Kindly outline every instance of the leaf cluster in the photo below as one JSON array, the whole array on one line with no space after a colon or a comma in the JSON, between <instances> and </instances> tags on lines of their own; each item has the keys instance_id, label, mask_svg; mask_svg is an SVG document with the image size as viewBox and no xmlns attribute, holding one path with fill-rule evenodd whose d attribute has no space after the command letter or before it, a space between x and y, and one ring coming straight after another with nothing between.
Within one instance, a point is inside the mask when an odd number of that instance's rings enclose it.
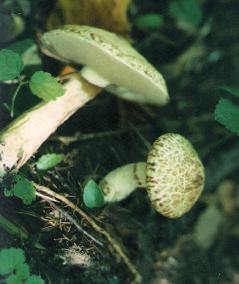
<instances>
[{"instance_id":1,"label":"leaf cluster","mask_svg":"<svg viewBox=\"0 0 239 284\"><path fill-rule=\"evenodd\" d=\"M28 264L24 262L26 261L24 252L23 250L19 248L15 248L11 247L12 248L5 248L0 250L0 275L6 277L5 279L5 283L8 284L44 284L44 283L43 279L39 276L35 275L30 275L30 270Z\"/></svg>"},{"instance_id":2,"label":"leaf cluster","mask_svg":"<svg viewBox=\"0 0 239 284\"><path fill-rule=\"evenodd\" d=\"M194 28L198 27L202 21L203 15L203 11L201 6L198 0L174 0L169 3L167 14L175 21L177 25L183 29L187 29ZM146 13L148 14L138 15L134 21L134 24L139 28L143 30L151 30L160 29L164 22L164 16L157 13Z\"/></svg>"},{"instance_id":3,"label":"leaf cluster","mask_svg":"<svg viewBox=\"0 0 239 284\"><path fill-rule=\"evenodd\" d=\"M36 198L35 189L32 184L28 179L21 175L15 175L13 178L13 185L10 189L6 188L4 189L4 193L6 197L14 196L20 198L25 205L30 205L35 199Z\"/></svg>"},{"instance_id":4,"label":"leaf cluster","mask_svg":"<svg viewBox=\"0 0 239 284\"><path fill-rule=\"evenodd\" d=\"M11 107L8 107L13 117L14 102L19 91L22 85L29 84L30 89L32 94L47 102L51 100L55 100L56 99L64 94L64 90L62 86L58 83L57 79L53 77L50 73L42 71L38 71L34 72L29 81L23 81L21 75L24 68L24 64L21 56L17 53L9 49L2 49L0 52L0 81L4 82L12 80L17 79L18 85L12 99L12 103Z\"/></svg>"},{"instance_id":5,"label":"leaf cluster","mask_svg":"<svg viewBox=\"0 0 239 284\"><path fill-rule=\"evenodd\" d=\"M6 197L9 197L14 196L21 199L24 204L26 205L30 205L36 198L36 191L31 181L30 182L27 178L20 174L16 175L11 176L12 181L10 182L10 186L5 185L4 189L4 193ZM61 162L63 158L63 154L50 153L52 154L46 154L41 156L36 163L36 166L38 170L48 170L52 168Z\"/></svg>"}]
</instances>

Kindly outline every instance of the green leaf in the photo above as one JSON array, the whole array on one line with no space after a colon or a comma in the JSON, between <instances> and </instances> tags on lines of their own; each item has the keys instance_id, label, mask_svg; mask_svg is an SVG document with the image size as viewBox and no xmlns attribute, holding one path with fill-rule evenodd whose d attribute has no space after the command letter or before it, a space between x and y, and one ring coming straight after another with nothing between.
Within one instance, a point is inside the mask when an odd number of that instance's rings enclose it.
<instances>
[{"instance_id":1,"label":"green leaf","mask_svg":"<svg viewBox=\"0 0 239 284\"><path fill-rule=\"evenodd\" d=\"M218 88L221 89L219 90L225 91L237 97L239 97L239 88L230 87L224 86L222 86Z\"/></svg>"},{"instance_id":2,"label":"green leaf","mask_svg":"<svg viewBox=\"0 0 239 284\"><path fill-rule=\"evenodd\" d=\"M15 42L10 45L7 46L8 49L13 51L21 55L22 60L24 64L24 66L39 65L41 65L41 58L40 58L36 43L34 41L32 38L29 38ZM32 71L31 76L33 73ZM27 73L27 68L26 71Z\"/></svg>"},{"instance_id":3,"label":"green leaf","mask_svg":"<svg viewBox=\"0 0 239 284\"><path fill-rule=\"evenodd\" d=\"M6 280L6 284L24 284L21 279L20 279L14 274L10 275Z\"/></svg>"},{"instance_id":4,"label":"green leaf","mask_svg":"<svg viewBox=\"0 0 239 284\"><path fill-rule=\"evenodd\" d=\"M22 239L26 239L28 238L28 234L26 230L24 228L17 224L15 224L6 218L2 215L0 213L0 228L8 232L9 234L20 237Z\"/></svg>"},{"instance_id":5,"label":"green leaf","mask_svg":"<svg viewBox=\"0 0 239 284\"><path fill-rule=\"evenodd\" d=\"M17 53L21 55L27 50L35 44L34 40L32 38L29 38L19 41L13 43L7 46L7 49L12 50L12 51Z\"/></svg>"},{"instance_id":6,"label":"green leaf","mask_svg":"<svg viewBox=\"0 0 239 284\"><path fill-rule=\"evenodd\" d=\"M221 98L216 106L214 113L215 120L222 124L223 125L232 132L238 134L239 132L239 107L237 106L229 100L227 99Z\"/></svg>"},{"instance_id":7,"label":"green leaf","mask_svg":"<svg viewBox=\"0 0 239 284\"><path fill-rule=\"evenodd\" d=\"M85 186L84 188L83 195L83 200L86 206L90 208L99 207L103 206L104 204L104 198L102 190L100 188L94 180L89 180Z\"/></svg>"},{"instance_id":8,"label":"green leaf","mask_svg":"<svg viewBox=\"0 0 239 284\"><path fill-rule=\"evenodd\" d=\"M10 273L19 265L25 262L25 256L23 250L18 248L7 248L0 250L0 275L5 275Z\"/></svg>"},{"instance_id":9,"label":"green leaf","mask_svg":"<svg viewBox=\"0 0 239 284\"><path fill-rule=\"evenodd\" d=\"M19 7L22 12L24 16L28 16L31 12L32 11L31 6L31 1L27 0L18 0L16 1L19 6Z\"/></svg>"},{"instance_id":10,"label":"green leaf","mask_svg":"<svg viewBox=\"0 0 239 284\"><path fill-rule=\"evenodd\" d=\"M10 50L6 49L2 49L1 51L0 49L0 81L4 81L11 80L19 76L24 67L23 62L20 56L16 53Z\"/></svg>"},{"instance_id":11,"label":"green leaf","mask_svg":"<svg viewBox=\"0 0 239 284\"><path fill-rule=\"evenodd\" d=\"M20 198L24 204L29 205L33 202L32 201L36 199L35 190L35 189L30 181L26 178L20 175L16 175L14 178L14 186L9 190L5 189L4 192L5 196L14 196Z\"/></svg>"},{"instance_id":12,"label":"green leaf","mask_svg":"<svg viewBox=\"0 0 239 284\"><path fill-rule=\"evenodd\" d=\"M197 26L199 25L201 21L203 16L200 4L199 4L198 0L175 0L170 2L169 9L169 13L172 17L177 19L179 22L188 24L193 26Z\"/></svg>"},{"instance_id":13,"label":"green leaf","mask_svg":"<svg viewBox=\"0 0 239 284\"><path fill-rule=\"evenodd\" d=\"M26 263L22 263L18 265L17 264L16 270L16 274L19 279L23 280L27 279L30 275L29 267Z\"/></svg>"},{"instance_id":14,"label":"green leaf","mask_svg":"<svg viewBox=\"0 0 239 284\"><path fill-rule=\"evenodd\" d=\"M6 1L0 1L0 18L1 36L1 44L8 42L14 39L19 32L16 26L14 19L16 19L17 18L12 15L15 13L8 13L4 12L4 10L6 11L2 4L2 3Z\"/></svg>"},{"instance_id":15,"label":"green leaf","mask_svg":"<svg viewBox=\"0 0 239 284\"><path fill-rule=\"evenodd\" d=\"M33 275L29 277L24 283L25 284L44 284L44 281L41 277L36 275Z\"/></svg>"},{"instance_id":16,"label":"green leaf","mask_svg":"<svg viewBox=\"0 0 239 284\"><path fill-rule=\"evenodd\" d=\"M31 78L29 85L32 93L45 101L55 100L56 98L61 96L64 95L64 90L62 86L58 82L56 78L55 78L49 73L41 71L36 71Z\"/></svg>"},{"instance_id":17,"label":"green leaf","mask_svg":"<svg viewBox=\"0 0 239 284\"><path fill-rule=\"evenodd\" d=\"M31 275L30 277L29 267L25 262L25 257L24 252L22 249L16 248L6 248L1 250L0 251L0 275L6 275L12 273L6 280L6 284L44 284L44 282L41 277L36 275Z\"/></svg>"},{"instance_id":18,"label":"green leaf","mask_svg":"<svg viewBox=\"0 0 239 284\"><path fill-rule=\"evenodd\" d=\"M62 154L58 154L52 153L53 154L48 154L42 155L36 163L36 167L40 170L47 170L51 168L52 168L58 164L63 160L63 156Z\"/></svg>"},{"instance_id":19,"label":"green leaf","mask_svg":"<svg viewBox=\"0 0 239 284\"><path fill-rule=\"evenodd\" d=\"M10 197L14 196L13 192L10 190L6 188L4 188L4 194L6 197Z\"/></svg>"},{"instance_id":20,"label":"green leaf","mask_svg":"<svg viewBox=\"0 0 239 284\"><path fill-rule=\"evenodd\" d=\"M137 17L135 21L136 26L142 29L157 29L161 27L163 23L163 17L161 15L154 13L151 13L147 14Z\"/></svg>"}]
</instances>

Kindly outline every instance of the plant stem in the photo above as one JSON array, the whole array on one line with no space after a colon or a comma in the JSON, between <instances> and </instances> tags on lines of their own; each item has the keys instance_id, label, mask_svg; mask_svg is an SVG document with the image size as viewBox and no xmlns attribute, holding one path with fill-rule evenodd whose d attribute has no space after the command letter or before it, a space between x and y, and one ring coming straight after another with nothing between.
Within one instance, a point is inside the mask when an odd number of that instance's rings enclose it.
<instances>
[{"instance_id":1,"label":"plant stem","mask_svg":"<svg viewBox=\"0 0 239 284\"><path fill-rule=\"evenodd\" d=\"M10 221L2 215L0 213L0 227L1 227L10 234L13 235L20 237L22 239L28 239L28 234L26 230L16 225Z\"/></svg>"},{"instance_id":2,"label":"plant stem","mask_svg":"<svg viewBox=\"0 0 239 284\"><path fill-rule=\"evenodd\" d=\"M19 77L19 82L17 87L15 91L14 92L11 103L10 112L10 116L13 117L14 117L14 110L15 102L17 95L17 93L18 95L20 88L24 85L29 83L25 81L21 81L23 80Z\"/></svg>"},{"instance_id":3,"label":"plant stem","mask_svg":"<svg viewBox=\"0 0 239 284\"><path fill-rule=\"evenodd\" d=\"M233 137L236 136L234 133L230 133L230 134L224 136L218 140L216 141L214 141L210 144L209 144L205 147L201 149L201 152L200 150L202 156L204 157L210 153L210 151L217 147L222 145Z\"/></svg>"}]
</instances>

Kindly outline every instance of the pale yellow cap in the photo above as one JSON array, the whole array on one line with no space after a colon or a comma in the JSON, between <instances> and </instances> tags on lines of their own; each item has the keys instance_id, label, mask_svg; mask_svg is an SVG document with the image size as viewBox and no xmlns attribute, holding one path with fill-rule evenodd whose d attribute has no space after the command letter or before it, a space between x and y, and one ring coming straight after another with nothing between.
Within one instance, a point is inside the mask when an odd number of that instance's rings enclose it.
<instances>
[{"instance_id":1,"label":"pale yellow cap","mask_svg":"<svg viewBox=\"0 0 239 284\"><path fill-rule=\"evenodd\" d=\"M190 142L180 134L168 133L159 137L153 144L148 156L146 168L146 178L148 195L156 211L169 218L177 218L188 212L198 199L204 187L205 177L203 165L197 153Z\"/></svg>"},{"instance_id":2,"label":"pale yellow cap","mask_svg":"<svg viewBox=\"0 0 239 284\"><path fill-rule=\"evenodd\" d=\"M106 89L124 99L140 103L147 103L155 105L165 105L169 100L168 91L164 80L161 74L123 38L113 33L97 28L88 26L66 25L61 28L47 32L41 38L42 49L46 54L64 61L73 63L82 64L93 70L92 76L97 75L97 79L101 76L107 83ZM100 81L96 79L95 84ZM90 81L94 83L94 78Z\"/></svg>"}]
</instances>

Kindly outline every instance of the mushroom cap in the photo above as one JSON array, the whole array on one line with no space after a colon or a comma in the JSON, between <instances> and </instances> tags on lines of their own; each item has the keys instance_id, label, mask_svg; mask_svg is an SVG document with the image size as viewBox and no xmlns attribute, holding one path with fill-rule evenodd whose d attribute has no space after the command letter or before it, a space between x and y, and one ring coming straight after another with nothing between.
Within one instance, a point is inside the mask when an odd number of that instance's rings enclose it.
<instances>
[{"instance_id":1,"label":"mushroom cap","mask_svg":"<svg viewBox=\"0 0 239 284\"><path fill-rule=\"evenodd\" d=\"M175 218L179 217L190 210L199 197L203 189L205 180L204 168L199 158L197 153L190 142L185 138L178 134L168 133L159 137L153 144L149 153L147 161L146 172L147 191L154 208L163 215L170 218Z\"/></svg>"},{"instance_id":2,"label":"mushroom cap","mask_svg":"<svg viewBox=\"0 0 239 284\"><path fill-rule=\"evenodd\" d=\"M98 28L87 26L67 25L57 29L45 33L41 38L42 50L47 54L63 61L86 65L92 69L104 78L110 82L109 91L125 99L141 103L147 103L157 105L165 105L169 100L166 84L161 74L123 38L113 33Z\"/></svg>"}]
</instances>

